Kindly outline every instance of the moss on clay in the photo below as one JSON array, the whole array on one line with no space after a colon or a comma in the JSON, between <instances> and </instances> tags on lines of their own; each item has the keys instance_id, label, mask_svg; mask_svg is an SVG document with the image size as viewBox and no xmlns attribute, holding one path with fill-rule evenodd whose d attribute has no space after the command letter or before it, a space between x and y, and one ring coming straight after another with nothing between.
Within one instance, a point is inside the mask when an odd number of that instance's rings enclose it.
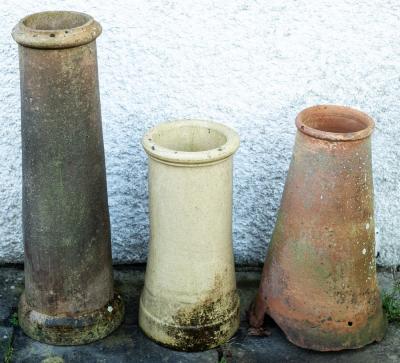
<instances>
[{"instance_id":1,"label":"moss on clay","mask_svg":"<svg viewBox=\"0 0 400 363\"><path fill-rule=\"evenodd\" d=\"M105 337L117 328L122 322L124 315L124 305L120 296L115 294L114 299L107 304L102 308L95 311L79 314L73 317L65 316L50 316L33 311L26 303L24 296L21 297L19 308L19 321L24 332L33 339L49 344L58 345L76 345L89 343Z\"/></svg>"},{"instance_id":2,"label":"moss on clay","mask_svg":"<svg viewBox=\"0 0 400 363\"><path fill-rule=\"evenodd\" d=\"M235 301L235 293L232 293L232 296L226 297L221 297L215 300L209 298L189 309L182 309L172 318L178 327L172 327L168 328L168 334L173 337L176 342L175 347L187 351L201 351L219 345L226 337L231 327L236 325L238 320L239 310L233 315L229 308L235 308L235 304L230 304L227 310L226 301Z\"/></svg>"},{"instance_id":3,"label":"moss on clay","mask_svg":"<svg viewBox=\"0 0 400 363\"><path fill-rule=\"evenodd\" d=\"M165 334L168 335L173 343L163 344L173 349L188 351L200 351L212 348L221 344L233 335L238 328L240 317L240 311L238 297L236 291L228 293L223 292L223 281L218 275L215 279L214 287L207 298L197 304L186 307L180 308L172 318L174 324L163 325L159 327L165 330Z\"/></svg>"}]
</instances>

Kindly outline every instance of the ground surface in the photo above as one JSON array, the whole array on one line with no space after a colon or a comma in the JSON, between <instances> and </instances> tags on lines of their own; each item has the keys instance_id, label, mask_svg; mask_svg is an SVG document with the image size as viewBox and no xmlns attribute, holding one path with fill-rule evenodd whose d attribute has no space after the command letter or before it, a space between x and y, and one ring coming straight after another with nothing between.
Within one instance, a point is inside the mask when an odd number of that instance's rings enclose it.
<instances>
[{"instance_id":1,"label":"ground surface","mask_svg":"<svg viewBox=\"0 0 400 363\"><path fill-rule=\"evenodd\" d=\"M90 13L102 24L103 32L97 41L101 97L114 263L142 263L146 261L149 236L146 156L140 144L141 137L147 129L162 121L177 118L199 118L220 121L236 129L240 133L241 145L235 157L234 180L234 245L236 262L241 265L258 264L263 262L274 224L291 155L295 131L294 118L301 109L315 104L330 103L352 106L368 112L377 121L373 139L373 155L378 263L387 266L399 264L400 258L400 190L397 183L400 178L400 119L399 105L400 91L399 0L238 0L234 1L120 0L1 0L0 5L0 125L0 205L0 263L23 262L23 250L21 220L21 157L18 49L10 34L12 28L21 17L33 12L47 10L74 10Z\"/></svg>"},{"instance_id":2,"label":"ground surface","mask_svg":"<svg viewBox=\"0 0 400 363\"><path fill-rule=\"evenodd\" d=\"M246 271L242 270L237 273L238 288L241 296L242 310L242 322L238 333L227 343L218 349L197 353L180 353L160 346L146 338L138 328L137 312L139 295L143 285L144 274L142 267L120 267L115 270L116 285L123 295L126 305L126 317L122 326L110 336L98 342L86 346L70 347L55 347L37 342L24 335L19 327L12 324L19 296L23 287L23 269L16 267L0 269L0 361L28 363L101 363L116 362L120 363L131 362L201 362L251 363L258 362L356 362L364 363L375 362L400 362L400 324L390 324L386 337L380 344L373 344L360 350L335 353L319 353L298 348L287 341L277 326L271 326L272 335L268 337L256 337L248 336L245 312L257 289L260 274L258 270ZM392 275L386 272L379 272L379 280L383 289L389 288L392 282Z\"/></svg>"}]
</instances>

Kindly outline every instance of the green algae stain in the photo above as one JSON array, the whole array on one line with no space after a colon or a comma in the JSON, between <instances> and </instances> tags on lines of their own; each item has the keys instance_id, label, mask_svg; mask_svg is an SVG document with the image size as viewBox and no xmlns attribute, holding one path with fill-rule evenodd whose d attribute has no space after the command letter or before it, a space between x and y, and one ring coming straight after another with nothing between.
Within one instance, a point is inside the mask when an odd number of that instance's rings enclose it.
<instances>
[{"instance_id":1,"label":"green algae stain","mask_svg":"<svg viewBox=\"0 0 400 363\"><path fill-rule=\"evenodd\" d=\"M293 257L293 261L297 266L299 271L306 271L313 277L317 279L317 281L324 281L331 276L332 272L322 256L318 254L314 246L305 240L301 240L299 241L294 241L290 244L292 251Z\"/></svg>"}]
</instances>

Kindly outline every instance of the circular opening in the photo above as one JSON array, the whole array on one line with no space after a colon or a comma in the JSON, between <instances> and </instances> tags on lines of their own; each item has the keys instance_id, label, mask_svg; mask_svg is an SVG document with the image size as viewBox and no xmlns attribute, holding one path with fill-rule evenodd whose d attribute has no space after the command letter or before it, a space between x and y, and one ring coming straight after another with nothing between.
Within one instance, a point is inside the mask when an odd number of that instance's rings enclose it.
<instances>
[{"instance_id":1,"label":"circular opening","mask_svg":"<svg viewBox=\"0 0 400 363\"><path fill-rule=\"evenodd\" d=\"M352 326L353 324L350 320L348 323L348 326Z\"/></svg>"},{"instance_id":2,"label":"circular opening","mask_svg":"<svg viewBox=\"0 0 400 363\"><path fill-rule=\"evenodd\" d=\"M13 38L18 43L27 47L43 49L59 49L80 46L94 41L101 33L101 26L89 15L82 13L70 11L49 11L47 12L42 12L29 15L21 20L12 31Z\"/></svg>"},{"instance_id":3,"label":"circular opening","mask_svg":"<svg viewBox=\"0 0 400 363\"><path fill-rule=\"evenodd\" d=\"M183 126L173 128L157 133L153 137L153 141L160 146L164 148L176 151L191 152L198 152L211 150L222 146L227 142L227 138L224 134L217 130L198 125L181 125Z\"/></svg>"},{"instance_id":4,"label":"circular opening","mask_svg":"<svg viewBox=\"0 0 400 363\"><path fill-rule=\"evenodd\" d=\"M84 25L91 20L90 16L85 14L74 12L44 12L42 13L33 14L27 17L22 21L25 26L32 29L37 30L59 30L70 29L80 27Z\"/></svg>"},{"instance_id":5,"label":"circular opening","mask_svg":"<svg viewBox=\"0 0 400 363\"><path fill-rule=\"evenodd\" d=\"M369 136L372 132L374 126L374 122L369 116L362 112L348 107L329 105L324 106L316 106L308 108L299 113L296 119L296 124L299 130L306 134L317 138L338 141L349 141L361 139Z\"/></svg>"},{"instance_id":6,"label":"circular opening","mask_svg":"<svg viewBox=\"0 0 400 363\"><path fill-rule=\"evenodd\" d=\"M143 145L147 153L154 158L175 163L185 163L190 164L207 163L212 162L226 158L234 153L237 149L239 145L239 138L236 132L229 128L221 124L213 122L197 120L181 120L160 124L148 132L143 139Z\"/></svg>"},{"instance_id":7,"label":"circular opening","mask_svg":"<svg viewBox=\"0 0 400 363\"><path fill-rule=\"evenodd\" d=\"M312 116L302 121L307 126L314 129L326 132L337 133L351 133L360 131L366 128L367 126L363 120L351 118L345 116L329 115L318 115L314 116L310 115Z\"/></svg>"}]
</instances>

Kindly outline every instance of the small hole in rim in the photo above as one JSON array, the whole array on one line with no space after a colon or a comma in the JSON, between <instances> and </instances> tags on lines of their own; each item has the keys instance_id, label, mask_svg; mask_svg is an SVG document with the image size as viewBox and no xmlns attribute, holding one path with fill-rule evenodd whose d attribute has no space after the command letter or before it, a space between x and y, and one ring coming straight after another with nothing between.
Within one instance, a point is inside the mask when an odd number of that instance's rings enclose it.
<instances>
[{"instance_id":1,"label":"small hole in rim","mask_svg":"<svg viewBox=\"0 0 400 363\"><path fill-rule=\"evenodd\" d=\"M48 36L53 37L55 37L55 35L56 34L52 33Z\"/></svg>"},{"instance_id":2,"label":"small hole in rim","mask_svg":"<svg viewBox=\"0 0 400 363\"><path fill-rule=\"evenodd\" d=\"M353 322L349 321L348 324L348 326L352 326L353 324Z\"/></svg>"}]
</instances>

